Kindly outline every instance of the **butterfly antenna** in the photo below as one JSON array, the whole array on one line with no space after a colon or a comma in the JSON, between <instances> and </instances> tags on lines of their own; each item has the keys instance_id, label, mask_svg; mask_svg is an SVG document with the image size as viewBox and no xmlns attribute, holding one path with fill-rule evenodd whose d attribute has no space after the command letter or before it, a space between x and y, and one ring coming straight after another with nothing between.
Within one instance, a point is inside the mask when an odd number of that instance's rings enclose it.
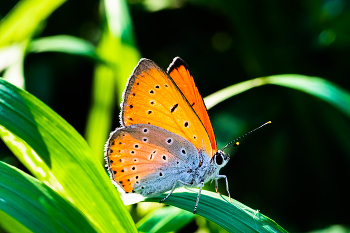
<instances>
[{"instance_id":1,"label":"butterfly antenna","mask_svg":"<svg viewBox=\"0 0 350 233\"><path fill-rule=\"evenodd\" d=\"M239 142L236 142L240 139L246 136L259 129L271 123L271 121L269 121L260 126L256 128L241 136L229 143L224 147L220 150L222 151L234 143L235 143L234 146L238 146L239 144Z\"/></svg>"}]
</instances>

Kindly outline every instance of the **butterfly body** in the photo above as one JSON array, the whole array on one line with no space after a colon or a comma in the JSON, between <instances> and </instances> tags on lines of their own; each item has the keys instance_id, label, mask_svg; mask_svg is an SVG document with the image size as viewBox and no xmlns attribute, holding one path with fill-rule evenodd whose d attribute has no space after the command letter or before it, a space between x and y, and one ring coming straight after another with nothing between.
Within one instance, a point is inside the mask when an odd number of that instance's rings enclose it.
<instances>
[{"instance_id":1,"label":"butterfly body","mask_svg":"<svg viewBox=\"0 0 350 233\"><path fill-rule=\"evenodd\" d=\"M225 178L228 192L228 185L226 176L218 174L220 170L228 162L229 156L217 149L215 136L205 106L186 63L179 58L175 58L167 73L152 61L147 59L142 59L136 67L129 79L123 96L122 109L120 116L121 127L112 132L106 144L106 158L108 171L114 184L126 193L134 192L146 196L153 196L170 191L164 200L177 188L182 186L193 187L200 187L194 212L195 212L198 204L200 193L205 183L213 179L217 182L219 178Z\"/></svg>"}]
</instances>

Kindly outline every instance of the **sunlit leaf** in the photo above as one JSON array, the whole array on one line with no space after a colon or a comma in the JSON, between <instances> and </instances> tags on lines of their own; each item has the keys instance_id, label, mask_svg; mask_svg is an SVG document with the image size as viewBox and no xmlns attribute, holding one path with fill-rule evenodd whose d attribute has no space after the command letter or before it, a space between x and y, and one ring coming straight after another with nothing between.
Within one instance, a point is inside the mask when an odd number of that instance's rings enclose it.
<instances>
[{"instance_id":1,"label":"sunlit leaf","mask_svg":"<svg viewBox=\"0 0 350 233\"><path fill-rule=\"evenodd\" d=\"M23 66L25 55L25 49L27 45L27 41L22 41L24 42L12 44L11 46L8 46L0 48L0 70L5 70L3 75L3 79L21 88L25 88L25 82L24 75Z\"/></svg>"},{"instance_id":2,"label":"sunlit leaf","mask_svg":"<svg viewBox=\"0 0 350 233\"><path fill-rule=\"evenodd\" d=\"M259 212L258 210L254 210L244 205L233 199L229 203L229 198L226 196L220 195L216 193L203 190L201 195L200 200L196 214L204 217L212 221L230 232L287 232L275 222ZM193 212L198 193L198 189L188 188L178 188L174 192L164 203L186 210L193 214ZM144 198L137 194L129 194L122 196L122 198L125 204L130 204L138 202L143 199L145 200L143 201L158 202L167 195L163 194L156 197Z\"/></svg>"},{"instance_id":3,"label":"sunlit leaf","mask_svg":"<svg viewBox=\"0 0 350 233\"><path fill-rule=\"evenodd\" d=\"M33 232L31 231L18 221L17 220L6 213L4 212L0 209L0 220L1 218L0 225L0 231L4 229L5 229L10 232L17 232L25 233L29 233Z\"/></svg>"},{"instance_id":4,"label":"sunlit leaf","mask_svg":"<svg viewBox=\"0 0 350 233\"><path fill-rule=\"evenodd\" d=\"M95 232L95 229L91 226L89 222L82 213L75 209L68 201L64 199L51 189L41 182L19 170L0 161L0 214L1 218L0 223L8 232L51 232L55 229L61 229L65 232Z\"/></svg>"},{"instance_id":5,"label":"sunlit leaf","mask_svg":"<svg viewBox=\"0 0 350 233\"><path fill-rule=\"evenodd\" d=\"M28 48L28 52L32 52L36 53L43 52L59 52L71 54L75 55L79 55L91 58L97 61L101 61L99 57L96 55L95 48L91 43L85 40L76 37L65 35L56 35L58 36L44 37L34 40L30 42Z\"/></svg>"},{"instance_id":6,"label":"sunlit leaf","mask_svg":"<svg viewBox=\"0 0 350 233\"><path fill-rule=\"evenodd\" d=\"M104 0L104 11L105 15L103 16L106 20L103 26L103 32L101 40L97 47L97 52L99 57L107 62L109 65L98 64L95 69L93 85L93 96L92 105L90 109L86 130L85 137L88 143L95 155L101 158L103 151L101 150L106 142L111 129L111 125L113 110L119 103L128 78L139 60L140 55L134 41L133 34L133 30L128 8L126 1Z\"/></svg>"},{"instance_id":7,"label":"sunlit leaf","mask_svg":"<svg viewBox=\"0 0 350 233\"><path fill-rule=\"evenodd\" d=\"M264 83L278 85L302 91L309 94L317 97L331 104L343 112L350 117L350 93L346 90L327 80L317 77L304 76L302 75L287 74L285 75L278 75L262 78Z\"/></svg>"},{"instance_id":8,"label":"sunlit leaf","mask_svg":"<svg viewBox=\"0 0 350 233\"><path fill-rule=\"evenodd\" d=\"M32 36L36 31L41 23L56 9L66 1L64 0L23 0L18 2L11 12L2 19L0 25L0 47L24 41L32 37Z\"/></svg>"},{"instance_id":9,"label":"sunlit leaf","mask_svg":"<svg viewBox=\"0 0 350 233\"><path fill-rule=\"evenodd\" d=\"M216 92L204 98L204 99L207 109L211 108L217 104L233 96L248 90L250 89L264 84L263 80L259 78L251 80L235 84Z\"/></svg>"},{"instance_id":10,"label":"sunlit leaf","mask_svg":"<svg viewBox=\"0 0 350 233\"><path fill-rule=\"evenodd\" d=\"M112 232L118 229L118 231L133 232L137 230L128 212L120 199L118 194L96 156L94 156L84 140L71 126L47 106L30 94L0 79L0 125L7 131L1 130L6 133L2 140L11 148L9 149L18 148L13 151L30 171L31 169L34 175L41 173L36 177L73 203L81 211L86 215L93 224L94 228L101 232Z\"/></svg>"},{"instance_id":11,"label":"sunlit leaf","mask_svg":"<svg viewBox=\"0 0 350 233\"><path fill-rule=\"evenodd\" d=\"M139 232L166 232L177 231L189 223L195 216L194 214L184 210L170 206L158 209L157 209L148 214L143 218L136 224L138 228Z\"/></svg>"},{"instance_id":12,"label":"sunlit leaf","mask_svg":"<svg viewBox=\"0 0 350 233\"><path fill-rule=\"evenodd\" d=\"M278 75L259 78L239 83L223 89L204 98L206 104L208 109L225 100L233 96L248 90L255 87L267 84L271 84L278 85L302 91L309 94L317 97L331 104L343 112L350 117L350 93L344 89L329 81L318 77L313 77L301 75L289 74L284 75Z\"/></svg>"},{"instance_id":13,"label":"sunlit leaf","mask_svg":"<svg viewBox=\"0 0 350 233\"><path fill-rule=\"evenodd\" d=\"M44 20L66 0L24 0L18 2L16 6L0 21L0 71L6 68L7 69L3 76L6 80L19 87L24 88L25 84L23 70L24 56L27 45L29 41L42 25Z\"/></svg>"}]
</instances>

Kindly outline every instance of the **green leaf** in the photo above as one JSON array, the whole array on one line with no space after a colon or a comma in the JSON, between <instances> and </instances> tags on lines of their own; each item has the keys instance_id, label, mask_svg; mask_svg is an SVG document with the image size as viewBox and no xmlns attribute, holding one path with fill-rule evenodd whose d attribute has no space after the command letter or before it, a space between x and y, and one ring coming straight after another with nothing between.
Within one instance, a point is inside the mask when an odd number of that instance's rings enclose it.
<instances>
[{"instance_id":1,"label":"green leaf","mask_svg":"<svg viewBox=\"0 0 350 233\"><path fill-rule=\"evenodd\" d=\"M288 74L283 75L278 75L262 78L266 84L271 84L278 85L302 91L309 94L317 97L331 104L350 117L350 93L346 90L327 80L317 77L311 77L302 75Z\"/></svg>"},{"instance_id":2,"label":"green leaf","mask_svg":"<svg viewBox=\"0 0 350 233\"><path fill-rule=\"evenodd\" d=\"M235 84L216 92L204 98L204 101L208 110L213 107L217 104L233 96L248 90L250 89L264 84L264 83L261 78L257 78L257 79L250 80Z\"/></svg>"},{"instance_id":3,"label":"green leaf","mask_svg":"<svg viewBox=\"0 0 350 233\"><path fill-rule=\"evenodd\" d=\"M0 220L1 218L0 225L0 232L2 232L2 230L6 229L6 231L11 232L32 233L31 232L33 231L31 231L14 218L4 212L0 210Z\"/></svg>"},{"instance_id":4,"label":"green leaf","mask_svg":"<svg viewBox=\"0 0 350 233\"><path fill-rule=\"evenodd\" d=\"M302 75L290 74L284 75L278 75L259 78L239 83L223 89L204 98L206 104L208 109L225 100L233 96L250 89L256 87L267 84L272 84L286 87L295 89L309 94L317 97L331 104L343 112L350 117L350 93L344 89L329 81L318 77L311 77Z\"/></svg>"},{"instance_id":5,"label":"green leaf","mask_svg":"<svg viewBox=\"0 0 350 233\"><path fill-rule=\"evenodd\" d=\"M14 44L10 46L1 47L0 50L0 71L5 70L4 74L3 75L3 79L21 88L25 88L25 81L24 77L23 66L25 54L25 49L27 45L27 41L22 41L24 42Z\"/></svg>"},{"instance_id":6,"label":"green leaf","mask_svg":"<svg viewBox=\"0 0 350 233\"><path fill-rule=\"evenodd\" d=\"M139 52L135 44L133 36L133 28L127 4L124 0L119 1L103 0L105 21L103 28L102 38L97 47L98 56L109 64L99 64L95 67L93 86L93 94L92 105L89 113L86 130L85 137L94 154L102 159L102 152L101 147L103 147L111 130L113 111L116 105L114 101L120 102L127 80L135 66L138 62L140 58Z\"/></svg>"},{"instance_id":7,"label":"green leaf","mask_svg":"<svg viewBox=\"0 0 350 233\"><path fill-rule=\"evenodd\" d=\"M0 223L8 232L24 232L24 230L32 232L49 232L55 229L61 229L65 232L96 232L87 219L67 201L43 183L23 172L0 161L0 208L2 217ZM12 222L9 225L7 221Z\"/></svg>"},{"instance_id":8,"label":"green leaf","mask_svg":"<svg viewBox=\"0 0 350 233\"><path fill-rule=\"evenodd\" d=\"M21 0L17 4L8 15L1 20L0 27L0 47L9 45L15 43L19 43L23 41L26 41L33 36L33 35L38 29L38 28L49 15L58 7L66 1L64 0Z\"/></svg>"},{"instance_id":9,"label":"green leaf","mask_svg":"<svg viewBox=\"0 0 350 233\"><path fill-rule=\"evenodd\" d=\"M25 51L28 43L33 36L40 28L43 24L44 20L58 7L66 1L64 0L30 0L22 1L24 0L18 2L16 6L0 21L0 71L6 69L7 69L3 75L4 79L17 86L23 88L25 87L25 83L23 71L23 67Z\"/></svg>"},{"instance_id":10,"label":"green leaf","mask_svg":"<svg viewBox=\"0 0 350 233\"><path fill-rule=\"evenodd\" d=\"M97 157L93 155L83 138L76 132L74 128L43 103L25 91L19 89L3 80L0 80L0 123L3 127L2 131L3 135L3 139L29 170L40 180L51 187L51 188L70 201L89 218L96 230L100 232L114 232L117 228L119 232L136 232L136 228L130 215L121 200L117 191L110 181L105 171Z\"/></svg>"},{"instance_id":11,"label":"green leaf","mask_svg":"<svg viewBox=\"0 0 350 233\"><path fill-rule=\"evenodd\" d=\"M55 35L57 36L44 37L34 40L30 42L28 48L28 52L38 53L41 52L59 52L82 56L86 57L91 58L97 61L102 62L102 61L97 55L95 51L95 47L89 42L85 40L75 37L67 35Z\"/></svg>"},{"instance_id":12,"label":"green leaf","mask_svg":"<svg viewBox=\"0 0 350 233\"><path fill-rule=\"evenodd\" d=\"M163 208L157 209L148 214L143 218L136 224L138 228L139 232L166 232L177 231L186 225L191 221L192 221L195 216L194 214L184 210L174 207L169 206Z\"/></svg>"},{"instance_id":13,"label":"green leaf","mask_svg":"<svg viewBox=\"0 0 350 233\"><path fill-rule=\"evenodd\" d=\"M288 232L271 219L262 214L258 210L254 210L242 204L235 200L231 199L231 204L227 196L220 195L216 193L202 190L198 207L196 214L205 217L205 218L214 222L230 232ZM178 188L171 195L164 203L186 210L193 213L194 208L198 193L198 189L188 188ZM158 202L167 195L166 193L156 197L146 198L136 194L129 194L122 196L122 198L125 204L130 204L135 203L141 200L153 202Z\"/></svg>"}]
</instances>

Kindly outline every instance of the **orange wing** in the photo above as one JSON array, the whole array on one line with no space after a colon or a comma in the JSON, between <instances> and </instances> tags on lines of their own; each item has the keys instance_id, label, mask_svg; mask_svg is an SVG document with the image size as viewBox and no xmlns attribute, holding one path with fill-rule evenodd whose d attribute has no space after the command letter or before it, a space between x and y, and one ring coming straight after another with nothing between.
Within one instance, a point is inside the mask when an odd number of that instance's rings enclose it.
<instances>
[{"instance_id":1,"label":"orange wing","mask_svg":"<svg viewBox=\"0 0 350 233\"><path fill-rule=\"evenodd\" d=\"M122 104L121 118L121 124L125 126L136 124L150 124L160 127L176 134L188 140L200 151L204 152L208 157L212 157L213 152L210 140L207 132L201 121L181 91L174 82L170 76L151 60L146 59L142 59L135 68L128 82L124 95L124 100Z\"/></svg>"},{"instance_id":2,"label":"orange wing","mask_svg":"<svg viewBox=\"0 0 350 233\"><path fill-rule=\"evenodd\" d=\"M107 147L106 151L107 155L108 167L109 172L114 181L127 193L134 192L134 189L149 176L165 167L167 160L163 160L162 157L166 156L168 159L175 156L171 154L166 149L157 145L151 145L140 139L143 135L137 133L138 128L128 128L120 128L113 132L112 133L110 138L107 143Z\"/></svg>"},{"instance_id":3,"label":"orange wing","mask_svg":"<svg viewBox=\"0 0 350 233\"><path fill-rule=\"evenodd\" d=\"M217 150L216 140L212 125L208 115L206 107L204 103L203 99L199 93L198 89L195 84L193 77L189 69L187 64L180 58L176 57L168 68L167 72L171 77L182 92L202 122L209 136L214 154Z\"/></svg>"}]
</instances>

